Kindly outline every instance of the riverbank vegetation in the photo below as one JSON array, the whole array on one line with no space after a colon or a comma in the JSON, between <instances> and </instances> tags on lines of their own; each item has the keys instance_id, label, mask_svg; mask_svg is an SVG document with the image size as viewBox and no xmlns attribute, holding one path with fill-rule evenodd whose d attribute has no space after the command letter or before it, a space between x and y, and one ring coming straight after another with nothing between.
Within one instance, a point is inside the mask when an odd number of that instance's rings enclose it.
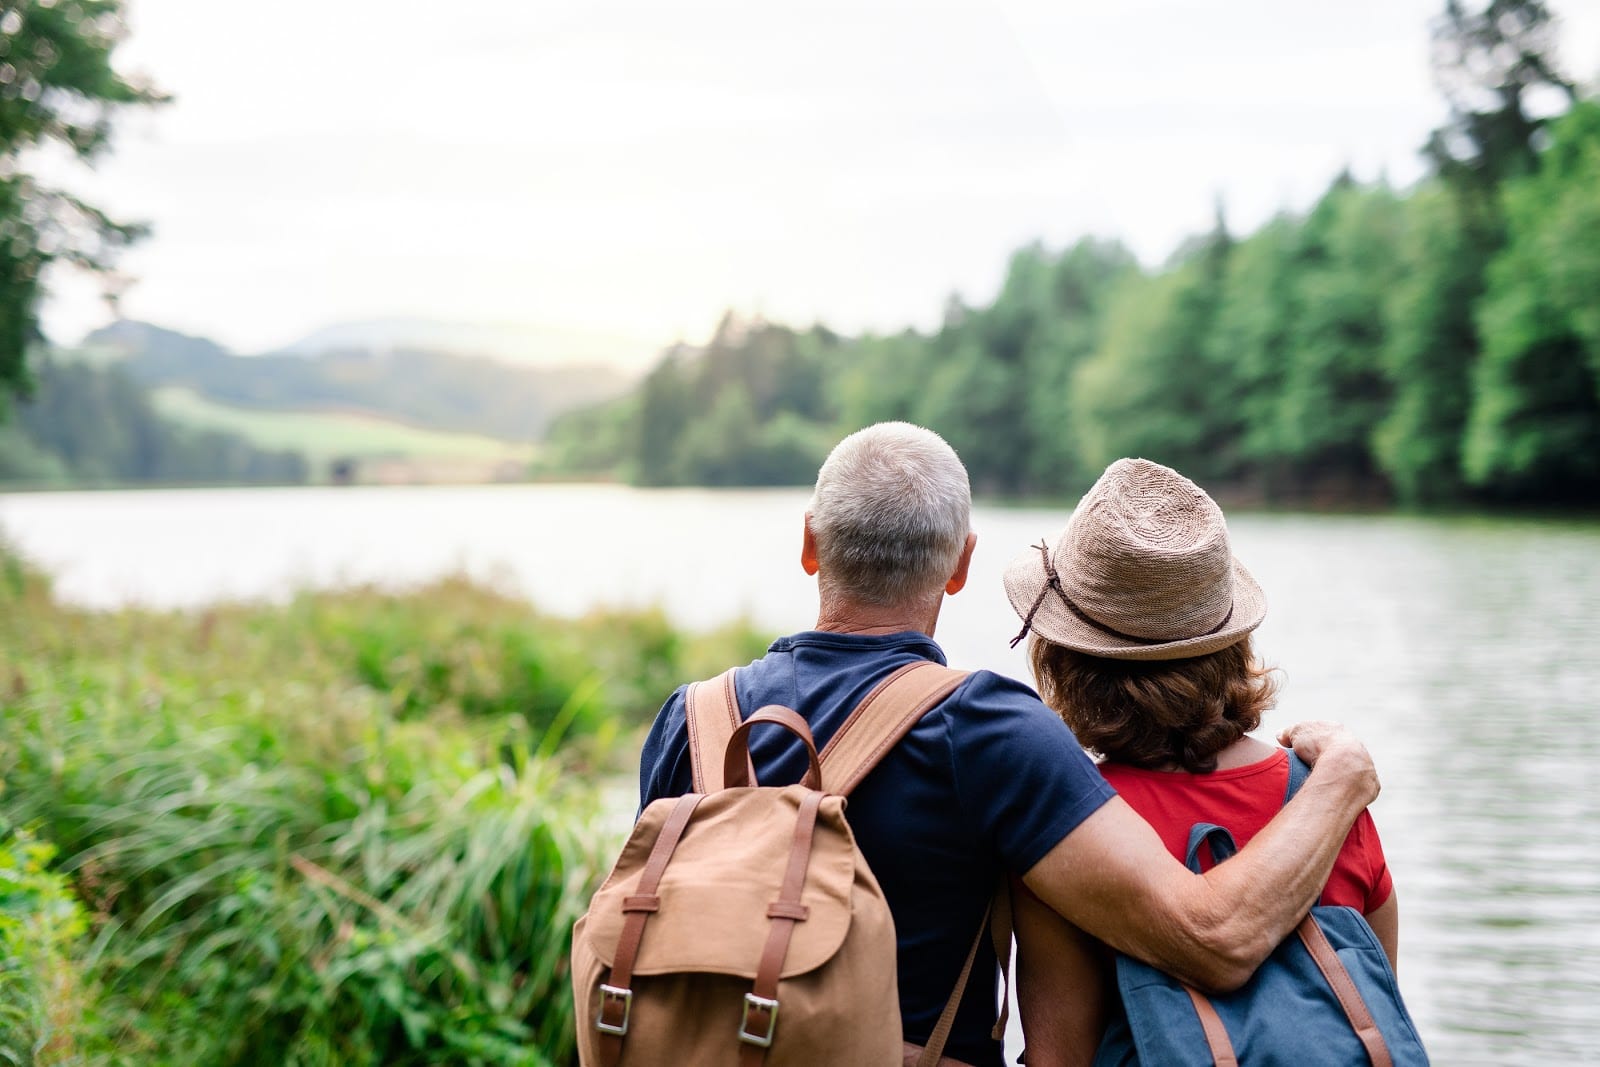
<instances>
[{"instance_id":1,"label":"riverbank vegetation","mask_svg":"<svg viewBox=\"0 0 1600 1067\"><path fill-rule=\"evenodd\" d=\"M0 551L0 1062L30 1064L540 1064L569 1062L573 1024L565 969L568 933L605 861L627 796L606 798L603 782L624 789L635 733L676 684L756 654L760 644L743 626L700 637L679 633L657 612L605 612L570 621L540 616L521 601L457 578L401 595L368 589L303 595L282 606L221 606L199 613L85 612L55 601L44 578Z\"/></svg>"}]
</instances>

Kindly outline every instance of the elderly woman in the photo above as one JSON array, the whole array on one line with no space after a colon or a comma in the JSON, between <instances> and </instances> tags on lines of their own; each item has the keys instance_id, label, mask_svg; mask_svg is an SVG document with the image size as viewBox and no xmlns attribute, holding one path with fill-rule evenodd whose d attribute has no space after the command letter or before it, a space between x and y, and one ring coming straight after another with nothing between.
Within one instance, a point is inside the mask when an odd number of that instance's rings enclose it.
<instances>
[{"instance_id":1,"label":"elderly woman","mask_svg":"<svg viewBox=\"0 0 1600 1067\"><path fill-rule=\"evenodd\" d=\"M1265 600L1255 580L1232 555L1222 511L1201 488L1171 469L1139 458L1113 463L1079 504L1055 543L1033 546L1014 560L1005 573L1006 592L1023 621L1038 691L1100 762L1101 775L1155 828L1169 851L1182 860L1192 824L1209 821L1227 826L1241 845L1263 828L1283 804L1289 771L1287 752L1250 736L1275 700L1276 681L1253 652L1250 635L1264 617ZM1109 952L1016 885L1019 999L1030 1065L1090 1063L1108 1020L1118 1011ZM1350 830L1320 902L1352 906L1364 914L1392 963L1397 951L1398 908L1372 817L1364 812Z\"/></svg>"}]
</instances>

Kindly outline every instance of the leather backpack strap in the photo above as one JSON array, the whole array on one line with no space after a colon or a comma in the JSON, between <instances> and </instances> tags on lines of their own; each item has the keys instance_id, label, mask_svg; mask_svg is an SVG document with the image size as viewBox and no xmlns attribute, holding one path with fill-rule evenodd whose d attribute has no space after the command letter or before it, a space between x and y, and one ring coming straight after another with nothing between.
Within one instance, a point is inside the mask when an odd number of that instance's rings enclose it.
<instances>
[{"instance_id":1,"label":"leather backpack strap","mask_svg":"<svg viewBox=\"0 0 1600 1067\"><path fill-rule=\"evenodd\" d=\"M971 974L979 949L986 934L992 939L1002 978L1003 988L998 1019L991 1031L992 1040L1003 1040L1009 1016L1009 978L1013 924L1009 881L1003 878L996 891L961 971L956 985L918 1062L916 1067L937 1067Z\"/></svg>"},{"instance_id":2,"label":"leather backpack strap","mask_svg":"<svg viewBox=\"0 0 1600 1067\"><path fill-rule=\"evenodd\" d=\"M991 909L989 928L1001 974L1003 988L998 1019L991 1032L991 1039L1003 1040L1009 1017L1011 953L1013 936L1012 901L1009 877L1001 877Z\"/></svg>"},{"instance_id":3,"label":"leather backpack strap","mask_svg":"<svg viewBox=\"0 0 1600 1067\"><path fill-rule=\"evenodd\" d=\"M1331 988L1352 1028L1365 1049L1373 1067L1390 1067L1392 1059L1383 1036L1373 1019L1357 987L1316 921L1309 915L1301 921L1297 931L1299 938ZM1289 803L1310 775L1310 767L1290 748L1287 753L1289 770L1284 803Z\"/></svg>"},{"instance_id":4,"label":"leather backpack strap","mask_svg":"<svg viewBox=\"0 0 1600 1067\"><path fill-rule=\"evenodd\" d=\"M938 1067L961 1001L964 995L980 947L989 928L993 907L992 901L985 913L977 935L967 955L953 991L917 1061L917 1067Z\"/></svg>"},{"instance_id":5,"label":"leather backpack strap","mask_svg":"<svg viewBox=\"0 0 1600 1067\"><path fill-rule=\"evenodd\" d=\"M738 1033L740 1043L740 1067L760 1067L772 1042L780 1003L778 996L781 971L795 924L808 918L808 908L801 901L814 840L815 826L824 794L814 790L807 792L800 804L788 863L778 899L768 906L767 915L771 922L751 992L745 996L743 1014Z\"/></svg>"},{"instance_id":6,"label":"leather backpack strap","mask_svg":"<svg viewBox=\"0 0 1600 1067\"><path fill-rule=\"evenodd\" d=\"M1385 1041L1358 989L1321 928L1309 914L1299 925L1297 932L1301 941L1333 992L1353 1030L1365 1049L1373 1067L1392 1067L1392 1060Z\"/></svg>"},{"instance_id":7,"label":"leather backpack strap","mask_svg":"<svg viewBox=\"0 0 1600 1067\"><path fill-rule=\"evenodd\" d=\"M1205 1041L1214 1067L1238 1067L1238 1060L1225 1026L1208 997L1189 986L1184 986L1199 1019Z\"/></svg>"},{"instance_id":8,"label":"leather backpack strap","mask_svg":"<svg viewBox=\"0 0 1600 1067\"><path fill-rule=\"evenodd\" d=\"M684 833L696 807L705 797L691 792L679 798L652 847L634 894L625 897L623 902L624 922L608 980L599 986L600 1002L595 1024L601 1035L599 1042L602 1067L616 1067L622 1055L622 1042L628 1031L631 1013L633 969L648 917L660 909L660 898L656 892L669 861Z\"/></svg>"},{"instance_id":9,"label":"leather backpack strap","mask_svg":"<svg viewBox=\"0 0 1600 1067\"><path fill-rule=\"evenodd\" d=\"M742 719L733 682L737 668L730 668L716 678L691 684L686 695L686 718L692 770L692 791L699 793L716 792L724 787L724 760L728 745ZM752 768L748 779L753 782L755 778Z\"/></svg>"},{"instance_id":10,"label":"leather backpack strap","mask_svg":"<svg viewBox=\"0 0 1600 1067\"><path fill-rule=\"evenodd\" d=\"M857 706L820 753L823 790L847 796L920 719L952 693L969 675L931 661L919 661L899 668L884 679ZM934 1067L940 1059L982 943L990 928L992 902L977 932L952 993L918 1061L920 1067Z\"/></svg>"},{"instance_id":11,"label":"leather backpack strap","mask_svg":"<svg viewBox=\"0 0 1600 1067\"><path fill-rule=\"evenodd\" d=\"M898 668L877 685L850 714L819 754L823 773L822 790L847 797L854 788L927 712L943 700L968 677L967 672L952 669L930 661L921 661Z\"/></svg>"}]
</instances>

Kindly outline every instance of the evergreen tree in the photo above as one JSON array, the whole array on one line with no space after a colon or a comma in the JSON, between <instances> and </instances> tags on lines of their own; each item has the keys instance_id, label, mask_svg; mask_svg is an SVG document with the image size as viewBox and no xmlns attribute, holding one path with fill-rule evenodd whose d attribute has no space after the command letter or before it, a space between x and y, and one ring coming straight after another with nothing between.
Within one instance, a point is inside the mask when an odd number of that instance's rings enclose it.
<instances>
[{"instance_id":1,"label":"evergreen tree","mask_svg":"<svg viewBox=\"0 0 1600 1067\"><path fill-rule=\"evenodd\" d=\"M1600 313L1595 302L1600 291L1600 118L1600 103L1582 104L1552 128L1552 142L1535 175L1508 184L1505 193L1507 244L1490 266L1488 287L1477 311L1485 351L1474 376L1474 392L1463 451L1464 472L1471 483L1501 498L1594 501L1600 498Z\"/></svg>"},{"instance_id":2,"label":"evergreen tree","mask_svg":"<svg viewBox=\"0 0 1600 1067\"><path fill-rule=\"evenodd\" d=\"M1331 480L1340 485L1354 487L1371 481L1375 471L1371 453L1371 436L1387 408L1390 388L1382 370L1383 307L1395 277L1393 246L1399 227L1399 203L1385 186L1364 188L1341 176L1300 226L1298 268L1292 279L1298 311L1286 331L1281 390L1273 416L1273 452L1284 458L1302 487Z\"/></svg>"},{"instance_id":3,"label":"evergreen tree","mask_svg":"<svg viewBox=\"0 0 1600 1067\"><path fill-rule=\"evenodd\" d=\"M1066 250L1054 263L1049 281L1050 314L1031 339L1024 355L1025 395L1024 419L1030 447L1024 459L1023 486L1031 491L1057 493L1081 490L1099 474L1099 466L1085 466L1081 460L1074 410L1074 376L1102 343L1112 292L1124 279L1138 274L1137 262L1121 243L1082 239Z\"/></svg>"},{"instance_id":4,"label":"evergreen tree","mask_svg":"<svg viewBox=\"0 0 1600 1067\"><path fill-rule=\"evenodd\" d=\"M1278 412L1286 373L1285 357L1294 325L1302 310L1295 278L1302 265L1304 253L1300 223L1281 215L1232 247L1223 276L1209 344L1211 365L1223 369L1232 397L1229 414L1238 429L1232 438L1230 464L1242 474L1260 482L1269 496L1289 483L1279 432Z\"/></svg>"},{"instance_id":5,"label":"evergreen tree","mask_svg":"<svg viewBox=\"0 0 1600 1067\"><path fill-rule=\"evenodd\" d=\"M1508 179L1528 174L1535 167L1537 142L1546 119L1529 109L1539 96L1569 105L1575 97L1573 84L1554 63L1555 22L1543 0L1492 0L1472 10L1459 0L1450 0L1434 27L1433 77L1450 107L1450 120L1432 134L1425 149L1450 200L1425 191L1412 199L1410 228L1399 258L1407 265L1387 316L1391 329L1384 362L1396 390L1394 407L1374 440L1380 463L1403 500L1429 502L1454 498L1462 492L1463 444L1480 353L1478 302L1487 284L1487 266L1506 241L1501 188ZM1480 431L1473 481L1483 485L1484 436Z\"/></svg>"},{"instance_id":6,"label":"evergreen tree","mask_svg":"<svg viewBox=\"0 0 1600 1067\"><path fill-rule=\"evenodd\" d=\"M1238 429L1231 361L1219 359L1210 341L1233 241L1219 212L1213 232L1184 249L1181 258L1159 277L1130 279L1112 305L1099 351L1079 369L1073 401L1077 443L1086 472L1095 472L1118 456L1136 455L1182 466L1203 479L1236 475Z\"/></svg>"},{"instance_id":7,"label":"evergreen tree","mask_svg":"<svg viewBox=\"0 0 1600 1067\"><path fill-rule=\"evenodd\" d=\"M688 422L677 448L677 464L680 480L689 484L712 486L748 485L758 480L751 468L759 431L754 405L744 382L731 381L712 396L710 410L700 412Z\"/></svg>"},{"instance_id":8,"label":"evergreen tree","mask_svg":"<svg viewBox=\"0 0 1600 1067\"><path fill-rule=\"evenodd\" d=\"M831 364L824 388L839 426L848 431L882 421L913 421L921 416L920 410L934 360L934 348L928 339L910 328L897 334L883 336L867 335L842 347L840 361Z\"/></svg>"},{"instance_id":9,"label":"evergreen tree","mask_svg":"<svg viewBox=\"0 0 1600 1067\"><path fill-rule=\"evenodd\" d=\"M43 270L60 259L93 271L109 271L116 251L140 234L140 228L117 223L81 199L42 185L26 169L35 150L54 145L89 163L107 149L116 112L127 106L157 102L160 95L115 71L111 60L123 34L123 0L7 0L0 8L0 150L0 415L8 392L24 392L29 382L24 359L39 335L37 316Z\"/></svg>"},{"instance_id":10,"label":"evergreen tree","mask_svg":"<svg viewBox=\"0 0 1600 1067\"><path fill-rule=\"evenodd\" d=\"M1402 501L1413 504L1435 504L1458 499L1466 489L1461 473L1461 445L1471 401L1471 374L1480 346L1472 310L1482 293L1486 263L1497 236L1494 222L1472 208L1472 203L1436 181L1417 190L1405 205L1404 226L1396 246L1397 279L1385 312L1383 364L1393 395L1389 411L1374 436L1374 450L1379 466Z\"/></svg>"},{"instance_id":11,"label":"evergreen tree","mask_svg":"<svg viewBox=\"0 0 1600 1067\"><path fill-rule=\"evenodd\" d=\"M679 447L691 420L697 413L696 401L684 366L688 353L681 348L669 352L646 377L640 389L636 436L632 450L630 477L637 484L651 486L681 484L682 478Z\"/></svg>"},{"instance_id":12,"label":"evergreen tree","mask_svg":"<svg viewBox=\"0 0 1600 1067\"><path fill-rule=\"evenodd\" d=\"M1557 70L1554 59L1556 37L1554 20L1544 0L1490 0L1475 9L1460 0L1447 0L1444 12L1433 28L1433 65L1435 80L1450 107L1450 121L1431 135L1425 150L1439 173L1448 182L1492 192L1506 179L1530 173L1534 164L1536 134L1546 120L1530 110L1530 100L1541 93L1554 94L1567 106L1576 100L1574 85Z\"/></svg>"},{"instance_id":13,"label":"evergreen tree","mask_svg":"<svg viewBox=\"0 0 1600 1067\"><path fill-rule=\"evenodd\" d=\"M1027 380L1028 352L1051 319L1051 257L1038 242L1022 248L1012 256L1001 290L989 307L952 317L932 342L939 359L918 409L918 420L941 433L962 457L973 483L992 492L1017 492L1023 485L1035 444L1026 419L1031 383Z\"/></svg>"}]
</instances>

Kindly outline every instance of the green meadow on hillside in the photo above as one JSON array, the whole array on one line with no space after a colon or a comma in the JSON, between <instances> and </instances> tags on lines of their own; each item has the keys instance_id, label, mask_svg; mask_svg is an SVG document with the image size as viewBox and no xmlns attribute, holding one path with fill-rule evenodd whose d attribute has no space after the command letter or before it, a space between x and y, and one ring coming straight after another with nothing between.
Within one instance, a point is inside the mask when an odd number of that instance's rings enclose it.
<instances>
[{"instance_id":1,"label":"green meadow on hillside","mask_svg":"<svg viewBox=\"0 0 1600 1067\"><path fill-rule=\"evenodd\" d=\"M534 458L534 448L483 435L428 430L359 412L278 411L240 408L218 403L183 387L169 386L151 391L156 407L163 415L188 426L238 434L260 448L297 450L315 465L324 466L334 459L381 456L489 460L510 460L527 464Z\"/></svg>"}]
</instances>

